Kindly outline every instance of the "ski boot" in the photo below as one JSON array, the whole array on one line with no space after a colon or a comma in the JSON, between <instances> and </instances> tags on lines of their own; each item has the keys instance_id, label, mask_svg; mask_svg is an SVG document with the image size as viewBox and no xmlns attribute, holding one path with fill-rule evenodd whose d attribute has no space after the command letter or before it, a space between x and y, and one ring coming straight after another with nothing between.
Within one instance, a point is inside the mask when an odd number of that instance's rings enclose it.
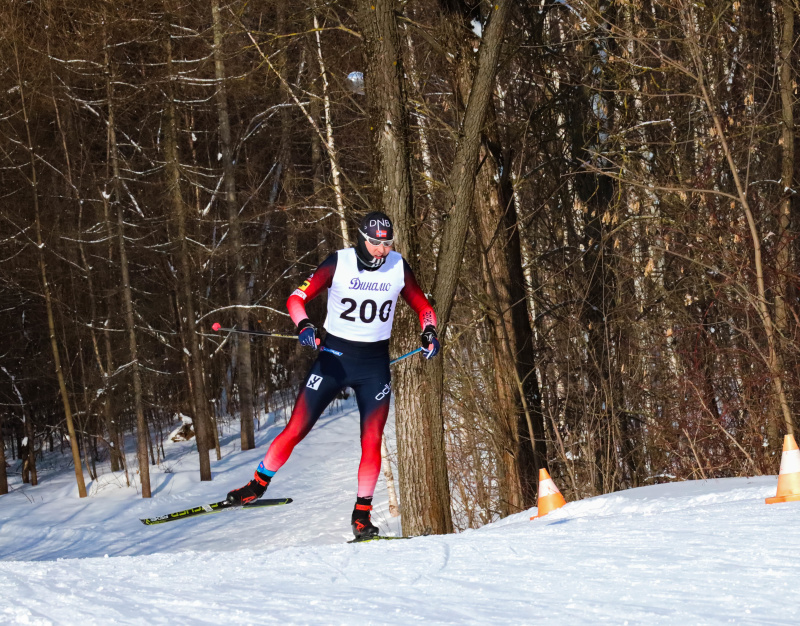
<instances>
[{"instance_id":1,"label":"ski boot","mask_svg":"<svg viewBox=\"0 0 800 626\"><path fill-rule=\"evenodd\" d=\"M358 497L351 519L351 526L356 540L362 540L379 535L379 529L373 525L370 519L371 504L372 498L364 498Z\"/></svg>"},{"instance_id":2,"label":"ski boot","mask_svg":"<svg viewBox=\"0 0 800 626\"><path fill-rule=\"evenodd\" d=\"M227 494L226 502L234 506L240 506L254 501L261 497L265 492L272 478L257 471L256 471L253 479L248 484L241 488L233 490Z\"/></svg>"}]
</instances>

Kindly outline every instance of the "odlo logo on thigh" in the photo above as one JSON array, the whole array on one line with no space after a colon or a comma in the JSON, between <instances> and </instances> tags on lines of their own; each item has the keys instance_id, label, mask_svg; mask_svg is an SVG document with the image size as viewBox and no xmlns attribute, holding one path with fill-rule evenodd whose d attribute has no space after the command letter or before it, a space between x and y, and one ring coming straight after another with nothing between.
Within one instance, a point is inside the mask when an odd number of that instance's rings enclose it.
<instances>
[{"instance_id":1,"label":"odlo logo on thigh","mask_svg":"<svg viewBox=\"0 0 800 626\"><path fill-rule=\"evenodd\" d=\"M387 383L380 393L379 394L375 396L375 399L380 401L381 400L385 398L391 391L391 383Z\"/></svg>"},{"instance_id":2,"label":"odlo logo on thigh","mask_svg":"<svg viewBox=\"0 0 800 626\"><path fill-rule=\"evenodd\" d=\"M314 390L318 390L323 378L322 376L310 375L309 379L307 383L306 387L310 388Z\"/></svg>"}]
</instances>

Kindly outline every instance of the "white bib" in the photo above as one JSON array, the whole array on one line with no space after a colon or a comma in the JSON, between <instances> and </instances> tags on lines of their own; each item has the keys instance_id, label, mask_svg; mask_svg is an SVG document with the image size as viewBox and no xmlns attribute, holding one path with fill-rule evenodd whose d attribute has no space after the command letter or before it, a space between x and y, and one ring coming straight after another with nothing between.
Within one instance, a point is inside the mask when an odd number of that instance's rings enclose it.
<instances>
[{"instance_id":1,"label":"white bib","mask_svg":"<svg viewBox=\"0 0 800 626\"><path fill-rule=\"evenodd\" d=\"M328 291L327 314L324 326L328 333L347 340L363 342L371 342L390 339L396 303L405 282L403 258L398 252L391 251L382 266L374 271L359 271L355 249L351 248L337 251L337 262L331 286Z\"/></svg>"}]
</instances>

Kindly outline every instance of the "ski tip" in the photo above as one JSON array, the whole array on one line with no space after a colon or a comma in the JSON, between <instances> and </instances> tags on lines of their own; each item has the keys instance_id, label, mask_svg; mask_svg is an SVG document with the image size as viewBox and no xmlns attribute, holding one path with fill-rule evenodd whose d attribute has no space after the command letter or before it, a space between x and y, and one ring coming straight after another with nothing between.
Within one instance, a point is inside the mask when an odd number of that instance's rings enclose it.
<instances>
[{"instance_id":1,"label":"ski tip","mask_svg":"<svg viewBox=\"0 0 800 626\"><path fill-rule=\"evenodd\" d=\"M211 327L213 331L219 331L221 327L221 324L217 322L217 323L212 324L212 327Z\"/></svg>"}]
</instances>

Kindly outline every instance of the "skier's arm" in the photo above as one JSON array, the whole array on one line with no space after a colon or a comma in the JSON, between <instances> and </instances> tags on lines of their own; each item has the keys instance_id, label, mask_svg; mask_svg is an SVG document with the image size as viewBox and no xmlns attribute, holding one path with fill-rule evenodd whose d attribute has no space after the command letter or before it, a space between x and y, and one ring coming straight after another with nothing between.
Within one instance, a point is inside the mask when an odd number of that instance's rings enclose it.
<instances>
[{"instance_id":1,"label":"skier's arm","mask_svg":"<svg viewBox=\"0 0 800 626\"><path fill-rule=\"evenodd\" d=\"M422 330L420 337L425 358L430 360L439 352L440 346L437 335L436 325L437 321L435 313L427 298L419 286L409 264L404 260L405 285L401 292L403 297L418 314Z\"/></svg>"},{"instance_id":2,"label":"skier's arm","mask_svg":"<svg viewBox=\"0 0 800 626\"><path fill-rule=\"evenodd\" d=\"M436 315L433 308L417 282L413 272L407 262L403 258L405 284L400 293L404 299L418 315L422 330L429 326L436 327L437 321Z\"/></svg>"},{"instance_id":3,"label":"skier's arm","mask_svg":"<svg viewBox=\"0 0 800 626\"><path fill-rule=\"evenodd\" d=\"M305 303L313 299L323 291L331 286L333 276L335 272L337 259L337 253L331 255L320 264L313 274L311 274L301 286L294 290L287 300L286 306L293 322L298 326L304 321L308 319L305 307Z\"/></svg>"}]
</instances>

